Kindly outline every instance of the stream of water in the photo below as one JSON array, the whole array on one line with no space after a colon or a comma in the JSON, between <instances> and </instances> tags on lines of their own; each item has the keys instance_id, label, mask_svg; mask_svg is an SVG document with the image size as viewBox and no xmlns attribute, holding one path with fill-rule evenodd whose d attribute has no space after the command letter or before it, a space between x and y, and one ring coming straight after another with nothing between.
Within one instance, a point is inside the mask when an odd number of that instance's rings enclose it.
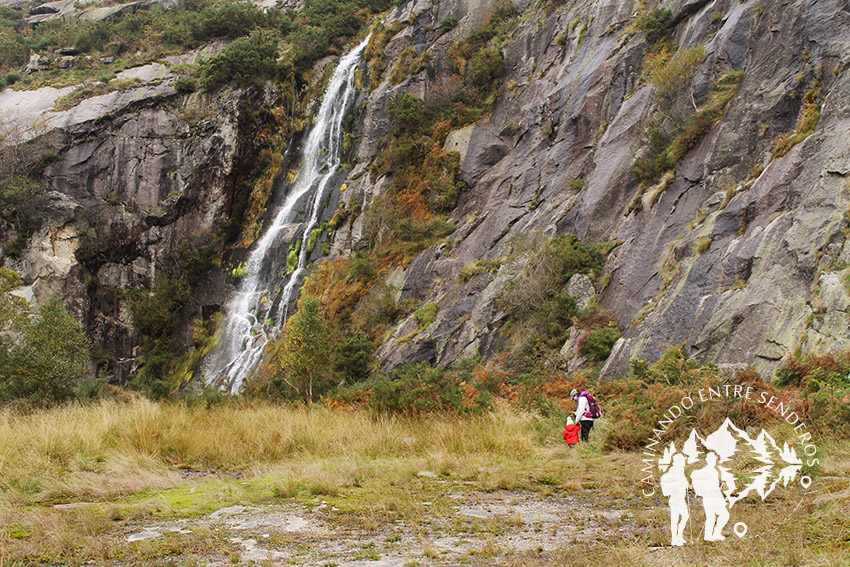
<instances>
[{"instance_id":1,"label":"stream of water","mask_svg":"<svg viewBox=\"0 0 850 567\"><path fill-rule=\"evenodd\" d=\"M308 243L311 231L319 226L325 202L342 159L344 122L356 99L355 72L369 37L340 60L326 90L314 123L305 140L301 153L301 168L297 178L290 186L282 204L248 256L238 288L226 305L223 332L216 348L204 364L203 373L207 384L220 383L234 393L240 391L246 378L262 358L268 341L278 333L286 321L290 304L296 297L305 273L310 254ZM296 263L287 262L291 244L296 238L300 240Z\"/></svg>"}]
</instances>

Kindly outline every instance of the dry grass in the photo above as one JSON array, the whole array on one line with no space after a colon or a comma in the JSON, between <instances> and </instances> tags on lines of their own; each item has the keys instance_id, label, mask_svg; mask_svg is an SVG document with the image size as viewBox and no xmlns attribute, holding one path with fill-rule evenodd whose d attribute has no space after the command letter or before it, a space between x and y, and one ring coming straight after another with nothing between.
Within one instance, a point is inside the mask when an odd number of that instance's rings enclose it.
<instances>
[{"instance_id":1,"label":"dry grass","mask_svg":"<svg viewBox=\"0 0 850 567\"><path fill-rule=\"evenodd\" d=\"M0 412L0 489L4 494L17 493L35 501L63 499L100 499L180 485L176 469L243 471L267 470L276 463L337 458L352 462L362 459L427 457L432 460L471 455L522 458L532 455L538 442L534 417L505 408L485 416L462 419L448 416L413 419L389 416L372 416L365 412L332 410L317 405L309 408L264 404L226 404L209 409L139 400L128 403L106 401L87 406L75 405L23 415L6 410Z\"/></svg>"},{"instance_id":2,"label":"dry grass","mask_svg":"<svg viewBox=\"0 0 850 567\"><path fill-rule=\"evenodd\" d=\"M235 504L315 506L325 500L338 511L326 520L343 534L355 530L378 537L390 526L405 525L402 542L419 538L426 549L435 529L476 541L467 558L474 564L563 566L585 564L588 554L626 565L841 565L850 539L849 505L850 444L824 441L820 446L824 458L817 496L800 509L790 489L771 497L770 505L742 502L749 525L768 524L780 513L793 519L753 541L730 537L722 544L707 544L694 536L684 549L663 547L668 540L666 502L661 496L647 502L639 496L640 454L601 451L601 447L612 425L603 419L594 430L592 442L568 449L559 438L559 425L505 406L485 416L404 418L325 408L231 403L209 409L139 401L129 403L105 402L22 415L6 411L0 413L0 565L51 564L204 564L213 557L221 563L238 550L222 533L197 528L192 534L128 544L124 536L139 527L178 518L202 518L214 509ZM589 506L592 513L570 518L568 528L581 534L570 547L538 553L510 550L499 536L523 528L514 517L474 520L458 517L454 504L492 499L501 495L545 503L571 499ZM695 503L691 522L695 533L701 526L701 507ZM83 501L73 507L53 508L51 501ZM604 517L611 510L626 511L620 520ZM440 562L423 552L421 563L433 565ZM185 474L185 467L201 471L202 476Z\"/></svg>"}]
</instances>

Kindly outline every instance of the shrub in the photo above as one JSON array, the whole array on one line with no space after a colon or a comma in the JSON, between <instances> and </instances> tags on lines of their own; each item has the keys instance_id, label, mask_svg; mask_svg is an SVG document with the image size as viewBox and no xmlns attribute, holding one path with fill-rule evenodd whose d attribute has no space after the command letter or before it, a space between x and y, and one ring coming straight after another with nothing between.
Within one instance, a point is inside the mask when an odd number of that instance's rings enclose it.
<instances>
[{"instance_id":1,"label":"shrub","mask_svg":"<svg viewBox=\"0 0 850 567\"><path fill-rule=\"evenodd\" d=\"M539 236L519 245L532 251L522 272L509 280L503 289L503 293L499 306L510 316L504 332L511 338L509 356L519 368L527 368L529 362L537 361L547 364L546 360L562 360L552 350L559 351L569 336L570 329L578 321L583 329L610 324L610 317L602 311L597 316L591 313L579 313L576 298L565 292L564 286L575 273L591 274L601 269L608 251L606 246L581 243L574 235L566 234L542 242Z\"/></svg>"},{"instance_id":2,"label":"shrub","mask_svg":"<svg viewBox=\"0 0 850 567\"><path fill-rule=\"evenodd\" d=\"M419 324L419 331L422 332L433 323L436 319L439 307L438 303L428 303L418 310L414 312L414 316Z\"/></svg>"},{"instance_id":3,"label":"shrub","mask_svg":"<svg viewBox=\"0 0 850 567\"><path fill-rule=\"evenodd\" d=\"M635 161L633 170L638 180L647 185L656 182L665 172L670 170L689 150L696 146L718 121L722 118L724 109L737 92L743 77L743 71L730 71L721 76L710 88L708 98L699 110L688 117L683 125L670 136L658 129L650 129L643 135L648 146L646 154Z\"/></svg>"},{"instance_id":4,"label":"shrub","mask_svg":"<svg viewBox=\"0 0 850 567\"><path fill-rule=\"evenodd\" d=\"M464 185L456 178L460 163L458 152L445 152L443 145L448 133L463 119L448 106L429 106L413 95L402 93L392 97L389 104L389 112L395 128L385 139L378 158L370 169L373 179L384 174L392 174L392 181L387 192L373 200L370 208L368 225L373 244L380 246L387 242L402 242L414 244L408 251L413 253L439 238L451 232L452 228L439 214L449 212L456 206L458 197Z\"/></svg>"},{"instance_id":5,"label":"shrub","mask_svg":"<svg viewBox=\"0 0 850 567\"><path fill-rule=\"evenodd\" d=\"M176 352L179 346L175 334L184 311L199 281L210 270L215 254L215 249L186 241L179 253L162 259L163 268L155 285L150 290L140 289L127 292L131 299L130 310L134 326L141 336L141 352L144 363L130 385L156 399L167 397L178 384L180 377L171 375L178 360ZM122 240L129 235L114 235L115 241L123 246ZM103 246L104 238L94 238L101 243L91 247L96 250ZM100 252L91 261L97 264Z\"/></svg>"},{"instance_id":6,"label":"shrub","mask_svg":"<svg viewBox=\"0 0 850 567\"><path fill-rule=\"evenodd\" d=\"M813 133L820 119L821 113L821 104L814 101L809 101L804 103L800 113L798 123L793 133L784 135L777 140L772 155L772 159L783 156L789 152L793 147L805 139Z\"/></svg>"},{"instance_id":7,"label":"shrub","mask_svg":"<svg viewBox=\"0 0 850 567\"><path fill-rule=\"evenodd\" d=\"M408 77L419 73L426 65L430 58L429 54L425 52L418 56L415 48L408 46L403 50L398 59L397 63L390 80L392 85L396 85L402 82Z\"/></svg>"},{"instance_id":8,"label":"shrub","mask_svg":"<svg viewBox=\"0 0 850 567\"><path fill-rule=\"evenodd\" d=\"M162 276L157 284L150 291L140 291L131 305L131 312L135 329L143 335L156 342L164 343L163 346L168 346L168 340L173 330L182 308L191 296L191 288L185 280L177 277Z\"/></svg>"},{"instance_id":9,"label":"shrub","mask_svg":"<svg viewBox=\"0 0 850 567\"><path fill-rule=\"evenodd\" d=\"M191 93L197 91L197 81L192 77L181 77L174 82L174 88L180 93Z\"/></svg>"},{"instance_id":10,"label":"shrub","mask_svg":"<svg viewBox=\"0 0 850 567\"><path fill-rule=\"evenodd\" d=\"M15 228L16 238L5 245L4 250L5 255L12 257L18 256L24 250L28 238L41 226L42 218L40 209L44 201L45 189L41 184L26 176L14 174L0 177L0 217Z\"/></svg>"},{"instance_id":11,"label":"shrub","mask_svg":"<svg viewBox=\"0 0 850 567\"><path fill-rule=\"evenodd\" d=\"M487 272L495 272L504 264L509 260L503 257L499 257L492 260L479 259L467 264L460 269L457 277L459 283L464 283L476 275Z\"/></svg>"},{"instance_id":12,"label":"shrub","mask_svg":"<svg viewBox=\"0 0 850 567\"><path fill-rule=\"evenodd\" d=\"M668 9L662 8L655 8L650 12L639 16L637 24L639 28L644 31L647 42L652 46L666 36L667 30L666 25L673 13Z\"/></svg>"},{"instance_id":13,"label":"shrub","mask_svg":"<svg viewBox=\"0 0 850 567\"><path fill-rule=\"evenodd\" d=\"M467 69L466 80L469 85L478 90L485 90L495 81L503 75L504 58L500 50L496 48L480 49L472 55L467 64Z\"/></svg>"},{"instance_id":14,"label":"shrub","mask_svg":"<svg viewBox=\"0 0 850 567\"><path fill-rule=\"evenodd\" d=\"M591 361L602 362L606 360L610 354L612 347L620 337L621 333L617 327L603 327L591 331L584 339L581 344L581 353Z\"/></svg>"},{"instance_id":15,"label":"shrub","mask_svg":"<svg viewBox=\"0 0 850 567\"><path fill-rule=\"evenodd\" d=\"M209 91L227 83L233 83L238 86L250 86L257 85L275 76L277 71L277 60L278 54L277 41L272 34L261 30L253 32L248 38L239 39L230 44L217 56L201 64L201 82L205 90Z\"/></svg>"},{"instance_id":16,"label":"shrub","mask_svg":"<svg viewBox=\"0 0 850 567\"><path fill-rule=\"evenodd\" d=\"M457 99L467 105L478 106L483 103L484 108L490 107L498 93L499 79L503 75L504 59L500 47L507 33L515 24L517 11L513 4L506 2L496 4L484 24L453 45L447 53L447 60L452 71L461 78L463 85L456 95Z\"/></svg>"},{"instance_id":17,"label":"shrub","mask_svg":"<svg viewBox=\"0 0 850 567\"><path fill-rule=\"evenodd\" d=\"M386 374L381 375L373 382L373 394L370 400L371 405L375 410L411 414L442 412L477 413L489 408L493 399L483 384L477 384L473 378L472 367L475 361L464 361L455 370L432 366L426 362L418 362L405 364Z\"/></svg>"},{"instance_id":18,"label":"shrub","mask_svg":"<svg viewBox=\"0 0 850 567\"><path fill-rule=\"evenodd\" d=\"M7 67L18 67L25 63L28 55L28 48L26 40L15 30L14 23L8 26L0 25L0 66ZM0 7L6 11L6 6Z\"/></svg>"},{"instance_id":19,"label":"shrub","mask_svg":"<svg viewBox=\"0 0 850 567\"><path fill-rule=\"evenodd\" d=\"M360 334L355 336L343 339L336 347L332 360L333 369L347 382L352 383L362 381L369 378L377 363L374 353L377 346L364 335Z\"/></svg>"},{"instance_id":20,"label":"shrub","mask_svg":"<svg viewBox=\"0 0 850 567\"><path fill-rule=\"evenodd\" d=\"M357 282L366 283L371 283L376 276L376 268L374 262L374 258L362 251L358 251L348 264L345 277L345 283L352 283Z\"/></svg>"},{"instance_id":21,"label":"shrub","mask_svg":"<svg viewBox=\"0 0 850 567\"><path fill-rule=\"evenodd\" d=\"M601 269L605 259L601 246L584 244L572 234L565 234L554 237L542 244L539 250L530 256L528 264L522 274L510 282L504 290L503 305L514 317L521 317L526 314L535 312L552 300L574 273L587 273Z\"/></svg>"},{"instance_id":22,"label":"shrub","mask_svg":"<svg viewBox=\"0 0 850 567\"><path fill-rule=\"evenodd\" d=\"M670 160L675 163L688 151L697 145L701 140L722 117L724 109L737 92L743 77L743 71L730 71L721 76L710 88L708 97L702 108L689 117L685 124L679 131L667 150Z\"/></svg>"},{"instance_id":23,"label":"shrub","mask_svg":"<svg viewBox=\"0 0 850 567\"><path fill-rule=\"evenodd\" d=\"M677 96L683 92L687 92L692 79L699 65L708 54L701 45L687 50L678 50L671 55L661 54L654 57L648 57L645 63L644 72L649 82L656 87L656 94L661 104L671 104Z\"/></svg>"},{"instance_id":24,"label":"shrub","mask_svg":"<svg viewBox=\"0 0 850 567\"><path fill-rule=\"evenodd\" d=\"M388 109L388 115L393 122L397 132L402 133L414 132L420 130L423 126L426 120L426 108L424 102L410 93L403 92L392 95L389 100Z\"/></svg>"},{"instance_id":25,"label":"shrub","mask_svg":"<svg viewBox=\"0 0 850 567\"><path fill-rule=\"evenodd\" d=\"M455 16L450 16L445 18L440 22L439 26L439 30L445 33L455 28L459 22L459 18Z\"/></svg>"},{"instance_id":26,"label":"shrub","mask_svg":"<svg viewBox=\"0 0 850 567\"><path fill-rule=\"evenodd\" d=\"M6 352L0 351L0 400L23 399L37 406L50 405L63 402L75 396L75 391L87 375L87 365L91 346L78 321L64 309L58 298L54 297L41 307L36 318L23 327L19 340Z\"/></svg>"},{"instance_id":27,"label":"shrub","mask_svg":"<svg viewBox=\"0 0 850 567\"><path fill-rule=\"evenodd\" d=\"M711 364L703 364L690 359L685 347L672 347L664 352L656 363L650 364L642 360L631 360L632 372L628 377L598 385L597 394L606 417L611 419L613 425L605 442L607 448L634 450L644 446L653 434L653 430L669 408L696 390L709 387L717 387L728 380ZM669 439L682 439L693 427L708 432L728 417L740 427L760 426L775 419L775 415L756 400L729 397L712 404L697 404L693 409L671 423L666 430ZM756 372L750 370L739 373L734 379L734 383L753 387L757 390L765 390L787 403L793 403L797 400L793 393L783 394L764 382Z\"/></svg>"},{"instance_id":28,"label":"shrub","mask_svg":"<svg viewBox=\"0 0 850 567\"><path fill-rule=\"evenodd\" d=\"M581 45L586 35L589 26L588 22L584 22L584 23L580 31L577 39L576 48L577 50Z\"/></svg>"},{"instance_id":29,"label":"shrub","mask_svg":"<svg viewBox=\"0 0 850 567\"><path fill-rule=\"evenodd\" d=\"M13 345L15 340L20 334L27 321L27 302L22 298L9 292L24 284L18 273L8 268L0 266L0 354L4 353Z\"/></svg>"},{"instance_id":30,"label":"shrub","mask_svg":"<svg viewBox=\"0 0 850 567\"><path fill-rule=\"evenodd\" d=\"M819 354L800 354L789 357L777 371L772 382L779 386L792 386L810 392L815 392L825 388L842 389L850 389L850 353L846 352Z\"/></svg>"}]
</instances>

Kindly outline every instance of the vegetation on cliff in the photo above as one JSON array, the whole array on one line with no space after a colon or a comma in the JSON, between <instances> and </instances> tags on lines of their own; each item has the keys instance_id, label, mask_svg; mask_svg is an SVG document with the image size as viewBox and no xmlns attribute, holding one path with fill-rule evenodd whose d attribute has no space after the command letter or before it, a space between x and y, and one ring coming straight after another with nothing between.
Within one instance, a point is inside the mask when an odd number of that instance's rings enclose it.
<instances>
[{"instance_id":1,"label":"vegetation on cliff","mask_svg":"<svg viewBox=\"0 0 850 567\"><path fill-rule=\"evenodd\" d=\"M25 17L22 11L4 6L0 12L0 76L18 88L35 86L41 83L68 84L94 78L102 82L108 81L116 71L194 49L216 39L236 40L235 45L227 47L223 53L209 61L198 70L208 89L226 83L245 85L266 79L307 73L315 61L328 54L339 54L344 45L358 33L371 16L386 9L390 3L383 1L351 0L314 0L304 3L300 10L263 9L252 3L227 0L189 0L167 10L158 7L122 13L116 17L99 21L78 21L74 18L49 20L33 27L17 24ZM62 49L72 47L75 53L73 64L63 67L52 65L29 76L18 73L32 53L51 59ZM283 58L277 62L277 50Z\"/></svg>"}]
</instances>

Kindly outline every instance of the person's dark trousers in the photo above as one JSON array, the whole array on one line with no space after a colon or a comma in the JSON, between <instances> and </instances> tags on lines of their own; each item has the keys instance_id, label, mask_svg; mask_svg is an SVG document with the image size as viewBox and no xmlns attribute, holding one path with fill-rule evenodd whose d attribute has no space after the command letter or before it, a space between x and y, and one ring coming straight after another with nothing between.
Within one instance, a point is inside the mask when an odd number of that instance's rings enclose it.
<instances>
[{"instance_id":1,"label":"person's dark trousers","mask_svg":"<svg viewBox=\"0 0 850 567\"><path fill-rule=\"evenodd\" d=\"M589 434L594 424L594 420L580 420L581 433L581 437L582 441L589 441Z\"/></svg>"}]
</instances>

